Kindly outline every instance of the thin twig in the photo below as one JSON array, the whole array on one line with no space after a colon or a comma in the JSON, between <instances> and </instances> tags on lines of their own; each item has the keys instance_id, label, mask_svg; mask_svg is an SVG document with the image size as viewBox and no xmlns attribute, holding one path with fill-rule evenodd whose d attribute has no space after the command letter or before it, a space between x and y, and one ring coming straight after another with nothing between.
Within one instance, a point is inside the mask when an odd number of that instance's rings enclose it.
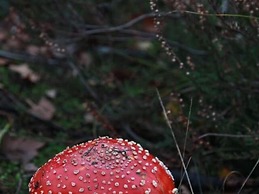
<instances>
[{"instance_id":1,"label":"thin twig","mask_svg":"<svg viewBox=\"0 0 259 194\"><path fill-rule=\"evenodd\" d=\"M202 139L206 137L212 136L221 137L236 138L251 138L255 136L249 135L238 135L232 134L216 133L207 133L205 134L204 134L198 137L198 139Z\"/></svg>"},{"instance_id":2,"label":"thin twig","mask_svg":"<svg viewBox=\"0 0 259 194\"><path fill-rule=\"evenodd\" d=\"M259 17L250 15L234 14L218 13L201 13L193 11L181 11L181 13L191 14L192 15L196 15L201 16L199 15L206 16L210 16L225 17L243 18L248 19L259 19ZM176 12L180 13L180 11L176 10L175 11L171 11L167 14L170 15L169 13L173 13L175 14Z\"/></svg>"},{"instance_id":3,"label":"thin twig","mask_svg":"<svg viewBox=\"0 0 259 194\"><path fill-rule=\"evenodd\" d=\"M173 11L165 12L153 13L149 13L141 15L133 19L128 22L127 23L112 27L106 27L99 29L88 30L82 33L82 35L89 35L101 33L105 33L119 31L123 29L129 28L141 21L142 21L148 18L152 18L157 16L162 17L168 16L172 16L176 14L183 13L191 14L196 15L214 16L225 17L238 17L249 18L249 19L253 18L257 19L257 17L243 15L235 14L201 14L197 12L187 11L179 12L181 11L175 10ZM179 15L178 16L179 18Z\"/></svg>"},{"instance_id":4,"label":"thin twig","mask_svg":"<svg viewBox=\"0 0 259 194\"><path fill-rule=\"evenodd\" d=\"M15 194L19 194L21 191L22 183L23 181L21 177L19 177L18 185L17 186Z\"/></svg>"},{"instance_id":5,"label":"thin twig","mask_svg":"<svg viewBox=\"0 0 259 194\"><path fill-rule=\"evenodd\" d=\"M12 60L22 61L36 63L46 64L46 63L50 65L56 65L61 63L61 61L55 59L47 58L39 56L35 56L25 53L19 53L11 52L3 50L0 50L0 57Z\"/></svg>"},{"instance_id":6,"label":"thin twig","mask_svg":"<svg viewBox=\"0 0 259 194\"><path fill-rule=\"evenodd\" d=\"M234 174L235 174L241 175L241 173L237 171L231 171L231 172L227 174L227 175L224 179L223 184L222 188L223 187L222 191L223 189L223 194L225 193L225 186L227 182L228 178Z\"/></svg>"},{"instance_id":7,"label":"thin twig","mask_svg":"<svg viewBox=\"0 0 259 194\"><path fill-rule=\"evenodd\" d=\"M92 89L87 82L84 76L80 70L74 63L71 58L70 60L67 61L69 62L67 62L71 69L75 71L77 76L79 77L80 81L85 88L86 90L89 94L96 102L100 103L99 99L97 95Z\"/></svg>"},{"instance_id":8,"label":"thin twig","mask_svg":"<svg viewBox=\"0 0 259 194\"><path fill-rule=\"evenodd\" d=\"M111 27L106 27L98 29L88 30L82 33L83 36L95 34L112 32L119 31L124 29L129 28L141 21L142 21L148 18L152 18L156 15L153 13L148 13L139 16L131 20L126 23L117 26ZM167 12L169 13L159 13L163 16L170 15L172 15L172 13Z\"/></svg>"},{"instance_id":9,"label":"thin twig","mask_svg":"<svg viewBox=\"0 0 259 194\"><path fill-rule=\"evenodd\" d=\"M259 163L259 157L258 159L251 171L243 183L240 189L237 194L240 194L243 188L252 174Z\"/></svg>"},{"instance_id":10,"label":"thin twig","mask_svg":"<svg viewBox=\"0 0 259 194\"><path fill-rule=\"evenodd\" d=\"M181 174L181 178L179 183L179 187L180 187L184 179L184 177L186 173L185 172L182 176ZM186 167L187 169L192 159L191 157L190 157L186 165ZM181 173L182 175L182 171L181 169Z\"/></svg>"},{"instance_id":11,"label":"thin twig","mask_svg":"<svg viewBox=\"0 0 259 194\"><path fill-rule=\"evenodd\" d=\"M183 151L182 156L183 154L183 160L185 157L185 152L187 143L187 139L189 130L190 123L190 119L192 107L192 103L193 101L191 97L191 101L188 115L188 119L186 129L185 137L184 142ZM188 167L189 164L191 160L191 158L190 158L186 166ZM185 171L183 175L181 182L182 181L185 174ZM181 185L180 183L179 185Z\"/></svg>"},{"instance_id":12,"label":"thin twig","mask_svg":"<svg viewBox=\"0 0 259 194\"><path fill-rule=\"evenodd\" d=\"M1 142L4 136L8 131L10 128L10 124L6 124L4 128L0 130L0 145L1 143Z\"/></svg>"},{"instance_id":13,"label":"thin twig","mask_svg":"<svg viewBox=\"0 0 259 194\"><path fill-rule=\"evenodd\" d=\"M190 119L192 107L193 100L191 97L190 107L189 108L188 119L187 123L185 136L183 150L183 159L185 157L185 153L187 142L188 132L189 134Z\"/></svg>"},{"instance_id":14,"label":"thin twig","mask_svg":"<svg viewBox=\"0 0 259 194\"><path fill-rule=\"evenodd\" d=\"M179 145L174 132L170 123L169 119L167 115L166 110L164 106L159 92L157 88L156 90L160 104L162 108L165 119L169 128L170 128L173 139L176 146L176 148L180 158L182 164L185 172L186 173L186 177L190 188L191 193L194 194L194 192L192 186L187 170L186 165L185 165L181 151L179 147Z\"/></svg>"}]
</instances>

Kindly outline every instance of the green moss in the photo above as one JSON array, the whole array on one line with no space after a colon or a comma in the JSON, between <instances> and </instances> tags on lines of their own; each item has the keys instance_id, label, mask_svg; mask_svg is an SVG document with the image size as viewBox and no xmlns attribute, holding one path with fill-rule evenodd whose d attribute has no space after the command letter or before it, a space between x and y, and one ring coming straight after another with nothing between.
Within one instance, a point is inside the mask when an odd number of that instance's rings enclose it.
<instances>
[{"instance_id":1,"label":"green moss","mask_svg":"<svg viewBox=\"0 0 259 194\"><path fill-rule=\"evenodd\" d=\"M50 158L52 158L58 153L65 149L66 147L67 146L62 143L59 143L58 140L57 138L55 142L51 142L49 143L40 150L40 154L36 157L34 161L37 166L40 166L47 162ZM62 140L62 137L60 137L60 140Z\"/></svg>"},{"instance_id":2,"label":"green moss","mask_svg":"<svg viewBox=\"0 0 259 194\"><path fill-rule=\"evenodd\" d=\"M22 183L19 188L21 192L19 193L24 193L28 192L27 185L27 181L25 177L23 177L23 173L19 164L10 162L10 161L0 159L0 193L10 194L15 193L19 184Z\"/></svg>"}]
</instances>

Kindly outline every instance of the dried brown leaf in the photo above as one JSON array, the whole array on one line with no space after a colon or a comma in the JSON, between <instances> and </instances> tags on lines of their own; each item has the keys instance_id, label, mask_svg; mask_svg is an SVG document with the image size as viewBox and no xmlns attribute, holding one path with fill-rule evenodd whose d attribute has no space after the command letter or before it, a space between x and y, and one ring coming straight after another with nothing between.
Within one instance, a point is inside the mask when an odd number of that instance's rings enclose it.
<instances>
[{"instance_id":1,"label":"dried brown leaf","mask_svg":"<svg viewBox=\"0 0 259 194\"><path fill-rule=\"evenodd\" d=\"M11 70L14 72L18 73L23 79L27 79L33 83L38 82L40 80L40 76L32 70L31 70L27 64L22 64L20 65L10 65L9 68Z\"/></svg>"},{"instance_id":2,"label":"dried brown leaf","mask_svg":"<svg viewBox=\"0 0 259 194\"><path fill-rule=\"evenodd\" d=\"M4 41L7 37L7 33L5 29L0 29L0 41Z\"/></svg>"},{"instance_id":3,"label":"dried brown leaf","mask_svg":"<svg viewBox=\"0 0 259 194\"><path fill-rule=\"evenodd\" d=\"M33 102L29 101L29 104L31 104L31 109L28 111L34 115L44 120L50 120L52 119L54 115L56 110L54 104L53 106L52 102L47 99L43 97L43 99L42 97L38 103L39 104L34 104Z\"/></svg>"},{"instance_id":4,"label":"dried brown leaf","mask_svg":"<svg viewBox=\"0 0 259 194\"><path fill-rule=\"evenodd\" d=\"M15 49L15 50L17 49L21 49L22 47L22 42L20 40L12 38L9 38L6 42L6 43L3 48L8 50Z\"/></svg>"},{"instance_id":5,"label":"dried brown leaf","mask_svg":"<svg viewBox=\"0 0 259 194\"><path fill-rule=\"evenodd\" d=\"M25 42L29 42L31 39L30 35L24 32L20 32L22 33L17 34L17 38L22 41Z\"/></svg>"},{"instance_id":6,"label":"dried brown leaf","mask_svg":"<svg viewBox=\"0 0 259 194\"><path fill-rule=\"evenodd\" d=\"M86 123L94 123L95 119L93 115L89 113L88 113L84 115L84 119Z\"/></svg>"},{"instance_id":7,"label":"dried brown leaf","mask_svg":"<svg viewBox=\"0 0 259 194\"><path fill-rule=\"evenodd\" d=\"M89 68L89 67L92 62L92 57L90 53L88 52L81 52L79 56L79 63L87 68Z\"/></svg>"},{"instance_id":8,"label":"dried brown leaf","mask_svg":"<svg viewBox=\"0 0 259 194\"><path fill-rule=\"evenodd\" d=\"M27 163L23 165L23 170L26 172L35 172L38 168L35 164L30 162L31 163Z\"/></svg>"},{"instance_id":9,"label":"dried brown leaf","mask_svg":"<svg viewBox=\"0 0 259 194\"><path fill-rule=\"evenodd\" d=\"M5 135L3 141L2 140L2 145L1 147L2 151L10 161L16 162L20 162L24 165L27 165L38 153L38 149L42 147L43 147L44 143L33 139L28 138L24 138L14 137L9 135Z\"/></svg>"},{"instance_id":10,"label":"dried brown leaf","mask_svg":"<svg viewBox=\"0 0 259 194\"><path fill-rule=\"evenodd\" d=\"M151 41L138 41L136 44L136 48L140 50L145 51L149 50L152 46L152 45Z\"/></svg>"},{"instance_id":11,"label":"dried brown leaf","mask_svg":"<svg viewBox=\"0 0 259 194\"><path fill-rule=\"evenodd\" d=\"M40 47L35 45L28 45L26 49L26 50L30 55L34 55L34 56L39 54L40 52Z\"/></svg>"},{"instance_id":12,"label":"dried brown leaf","mask_svg":"<svg viewBox=\"0 0 259 194\"><path fill-rule=\"evenodd\" d=\"M179 193L184 194L191 194L190 190L188 189L189 188L184 185L182 185L180 186L180 190L181 192Z\"/></svg>"},{"instance_id":13,"label":"dried brown leaf","mask_svg":"<svg viewBox=\"0 0 259 194\"><path fill-rule=\"evenodd\" d=\"M47 90L45 94L46 94L46 96L53 99L56 98L57 94L57 90L55 89L51 89Z\"/></svg>"},{"instance_id":14,"label":"dried brown leaf","mask_svg":"<svg viewBox=\"0 0 259 194\"><path fill-rule=\"evenodd\" d=\"M0 66L2 66L6 65L9 61L9 60L4 58L0 58Z\"/></svg>"}]
</instances>

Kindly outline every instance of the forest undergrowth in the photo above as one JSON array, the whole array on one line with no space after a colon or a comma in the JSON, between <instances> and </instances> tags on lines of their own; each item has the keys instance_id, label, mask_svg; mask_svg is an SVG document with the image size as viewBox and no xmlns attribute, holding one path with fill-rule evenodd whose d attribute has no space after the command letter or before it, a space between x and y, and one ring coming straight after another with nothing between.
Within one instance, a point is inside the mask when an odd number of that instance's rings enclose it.
<instances>
[{"instance_id":1,"label":"forest undergrowth","mask_svg":"<svg viewBox=\"0 0 259 194\"><path fill-rule=\"evenodd\" d=\"M0 193L11 194L28 194L28 181L37 168L66 147L101 136L122 137L139 143L159 158L168 166L175 178L180 193L210 194L215 193L230 194L257 193L259 185L258 163L259 159L259 78L258 74L259 66L259 3L255 0L152 0L148 1L98 0L79 1L61 0L30 1L18 0L0 0L1 9L0 18L0 176Z\"/></svg>"}]
</instances>

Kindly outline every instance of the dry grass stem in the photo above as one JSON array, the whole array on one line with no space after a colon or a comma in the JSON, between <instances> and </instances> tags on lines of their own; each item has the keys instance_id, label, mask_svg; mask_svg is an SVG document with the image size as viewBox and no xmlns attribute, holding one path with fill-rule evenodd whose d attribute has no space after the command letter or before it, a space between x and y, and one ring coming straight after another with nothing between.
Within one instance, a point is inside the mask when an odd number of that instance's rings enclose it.
<instances>
[{"instance_id":1,"label":"dry grass stem","mask_svg":"<svg viewBox=\"0 0 259 194\"><path fill-rule=\"evenodd\" d=\"M183 156L179 147L179 145L174 132L169 120L168 116L167 115L166 110L164 106L159 92L157 88L156 90L160 104L162 108L165 119L169 128L170 128L173 139L176 146L177 151L179 155L182 165L184 169L184 171L186 175L187 180L190 188L191 193L194 194L194 193L190 179L188 173L186 166L184 162Z\"/></svg>"}]
</instances>

